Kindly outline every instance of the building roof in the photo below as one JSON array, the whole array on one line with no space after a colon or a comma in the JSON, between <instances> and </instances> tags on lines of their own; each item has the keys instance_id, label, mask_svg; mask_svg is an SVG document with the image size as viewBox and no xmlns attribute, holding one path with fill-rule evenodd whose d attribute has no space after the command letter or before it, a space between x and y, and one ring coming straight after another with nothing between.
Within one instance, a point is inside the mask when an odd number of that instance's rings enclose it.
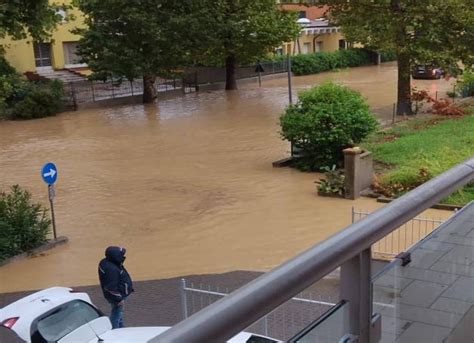
<instances>
[{"instance_id":1,"label":"building roof","mask_svg":"<svg viewBox=\"0 0 474 343\"><path fill-rule=\"evenodd\" d=\"M313 20L325 17L327 12L329 8L326 6L322 7L312 6L300 5L302 4L281 3L280 6L282 9L290 11L304 11L306 12L306 16L308 19Z\"/></svg>"}]
</instances>

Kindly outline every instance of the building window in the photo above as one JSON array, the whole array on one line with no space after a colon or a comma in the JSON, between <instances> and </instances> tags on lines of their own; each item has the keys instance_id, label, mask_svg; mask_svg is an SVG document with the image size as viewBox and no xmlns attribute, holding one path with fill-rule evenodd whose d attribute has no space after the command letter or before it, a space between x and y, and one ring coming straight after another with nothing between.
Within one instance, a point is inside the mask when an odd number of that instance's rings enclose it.
<instances>
[{"instance_id":1,"label":"building window","mask_svg":"<svg viewBox=\"0 0 474 343\"><path fill-rule=\"evenodd\" d=\"M315 47L315 52L322 52L323 50L323 42L321 41L317 41Z\"/></svg>"},{"instance_id":2,"label":"building window","mask_svg":"<svg viewBox=\"0 0 474 343\"><path fill-rule=\"evenodd\" d=\"M344 39L340 39L342 40L339 40L339 50L346 50L348 46L347 47L347 43Z\"/></svg>"},{"instance_id":3,"label":"building window","mask_svg":"<svg viewBox=\"0 0 474 343\"><path fill-rule=\"evenodd\" d=\"M61 18L61 23L66 23L67 21L67 13L64 9L60 9L56 11L56 14L60 16Z\"/></svg>"},{"instance_id":4,"label":"building window","mask_svg":"<svg viewBox=\"0 0 474 343\"><path fill-rule=\"evenodd\" d=\"M80 64L81 63L81 59L80 57L77 53L77 49L78 43L76 42L64 42L63 45L65 64L68 65Z\"/></svg>"},{"instance_id":5,"label":"building window","mask_svg":"<svg viewBox=\"0 0 474 343\"><path fill-rule=\"evenodd\" d=\"M51 67L52 65L51 50L51 43L38 42L34 42L33 46L35 59L35 63L36 67L40 68L45 67Z\"/></svg>"},{"instance_id":6,"label":"building window","mask_svg":"<svg viewBox=\"0 0 474 343\"><path fill-rule=\"evenodd\" d=\"M311 51L311 43L307 42L306 41L303 45L303 54L309 54Z\"/></svg>"},{"instance_id":7,"label":"building window","mask_svg":"<svg viewBox=\"0 0 474 343\"><path fill-rule=\"evenodd\" d=\"M299 14L299 18L307 18L306 13L306 11L300 11Z\"/></svg>"}]
</instances>

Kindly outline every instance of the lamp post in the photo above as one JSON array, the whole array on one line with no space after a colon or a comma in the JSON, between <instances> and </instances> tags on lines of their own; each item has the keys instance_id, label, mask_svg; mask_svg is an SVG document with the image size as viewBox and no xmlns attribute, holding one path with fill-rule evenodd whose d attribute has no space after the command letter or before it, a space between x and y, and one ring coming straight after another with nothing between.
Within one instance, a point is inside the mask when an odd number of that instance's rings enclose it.
<instances>
[{"instance_id":1,"label":"lamp post","mask_svg":"<svg viewBox=\"0 0 474 343\"><path fill-rule=\"evenodd\" d=\"M288 82L288 88L289 104L291 105L293 104L292 93L292 80L291 61L291 50L287 52L287 60ZM296 39L295 43L297 44L298 48L298 52L301 53L300 45L299 40L299 36L302 28L310 24L311 22L309 19L305 18L301 18L297 20L297 23L300 27L301 28L297 38Z\"/></svg>"}]
</instances>

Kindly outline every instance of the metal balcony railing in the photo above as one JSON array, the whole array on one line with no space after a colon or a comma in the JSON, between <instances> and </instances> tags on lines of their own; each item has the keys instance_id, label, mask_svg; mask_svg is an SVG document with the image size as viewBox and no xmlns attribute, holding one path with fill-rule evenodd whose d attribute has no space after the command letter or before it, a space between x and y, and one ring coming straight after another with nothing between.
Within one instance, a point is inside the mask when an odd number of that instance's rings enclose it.
<instances>
[{"instance_id":1,"label":"metal balcony railing","mask_svg":"<svg viewBox=\"0 0 474 343\"><path fill-rule=\"evenodd\" d=\"M348 305L348 319L347 334L357 338L361 343L376 341L371 336L371 327L373 320L371 310L371 246L414 217L474 179L474 158L471 158L410 192L345 229L265 274L229 295L179 323L164 333L154 338L149 342L224 342L325 276L336 268L341 267L340 296Z\"/></svg>"}]
</instances>

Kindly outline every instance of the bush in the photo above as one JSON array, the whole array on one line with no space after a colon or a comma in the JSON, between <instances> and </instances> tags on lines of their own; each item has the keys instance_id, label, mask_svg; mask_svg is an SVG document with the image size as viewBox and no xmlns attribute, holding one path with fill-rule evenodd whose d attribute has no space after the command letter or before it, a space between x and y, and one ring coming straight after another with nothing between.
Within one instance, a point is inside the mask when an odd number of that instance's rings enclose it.
<instances>
[{"instance_id":1,"label":"bush","mask_svg":"<svg viewBox=\"0 0 474 343\"><path fill-rule=\"evenodd\" d=\"M20 120L40 118L54 115L62 109L65 92L62 82L58 80L52 81L32 82L24 80L15 74L14 76L0 78L0 90L4 90L5 97L0 102L4 104L0 106L0 116L13 120Z\"/></svg>"},{"instance_id":2,"label":"bush","mask_svg":"<svg viewBox=\"0 0 474 343\"><path fill-rule=\"evenodd\" d=\"M397 60L397 56L395 51L391 50L386 50L388 51L382 51L381 54L381 62L386 62L395 61Z\"/></svg>"},{"instance_id":3,"label":"bush","mask_svg":"<svg viewBox=\"0 0 474 343\"><path fill-rule=\"evenodd\" d=\"M332 168L326 167L321 168L324 172L325 179L316 180L318 193L321 194L341 196L341 198L344 194L345 188L345 179L344 170L341 169L337 170L334 164Z\"/></svg>"},{"instance_id":4,"label":"bush","mask_svg":"<svg viewBox=\"0 0 474 343\"><path fill-rule=\"evenodd\" d=\"M333 52L321 52L310 54L305 54L297 55L292 57L292 70L295 75L302 75L313 74L336 69L360 66L374 64L373 52L366 49L349 49L347 50L341 50Z\"/></svg>"},{"instance_id":5,"label":"bush","mask_svg":"<svg viewBox=\"0 0 474 343\"><path fill-rule=\"evenodd\" d=\"M51 221L47 218L46 211L40 204L33 204L31 201L31 194L16 185L11 187L10 193L0 193L0 261L23 252L27 252L43 244L47 241L47 236L50 231L50 227Z\"/></svg>"},{"instance_id":6,"label":"bush","mask_svg":"<svg viewBox=\"0 0 474 343\"><path fill-rule=\"evenodd\" d=\"M330 82L300 93L298 104L287 107L280 120L282 138L291 142L299 150L301 155L298 159L296 166L302 170L320 170L323 166L334 165L342 165L343 159L343 149L355 146L377 128L377 122L375 118L370 112L368 104L361 94L344 86Z\"/></svg>"},{"instance_id":7,"label":"bush","mask_svg":"<svg viewBox=\"0 0 474 343\"><path fill-rule=\"evenodd\" d=\"M457 83L457 88L460 89L460 94L463 98L464 97L474 96L474 71L467 69L466 69L458 80Z\"/></svg>"}]
</instances>

